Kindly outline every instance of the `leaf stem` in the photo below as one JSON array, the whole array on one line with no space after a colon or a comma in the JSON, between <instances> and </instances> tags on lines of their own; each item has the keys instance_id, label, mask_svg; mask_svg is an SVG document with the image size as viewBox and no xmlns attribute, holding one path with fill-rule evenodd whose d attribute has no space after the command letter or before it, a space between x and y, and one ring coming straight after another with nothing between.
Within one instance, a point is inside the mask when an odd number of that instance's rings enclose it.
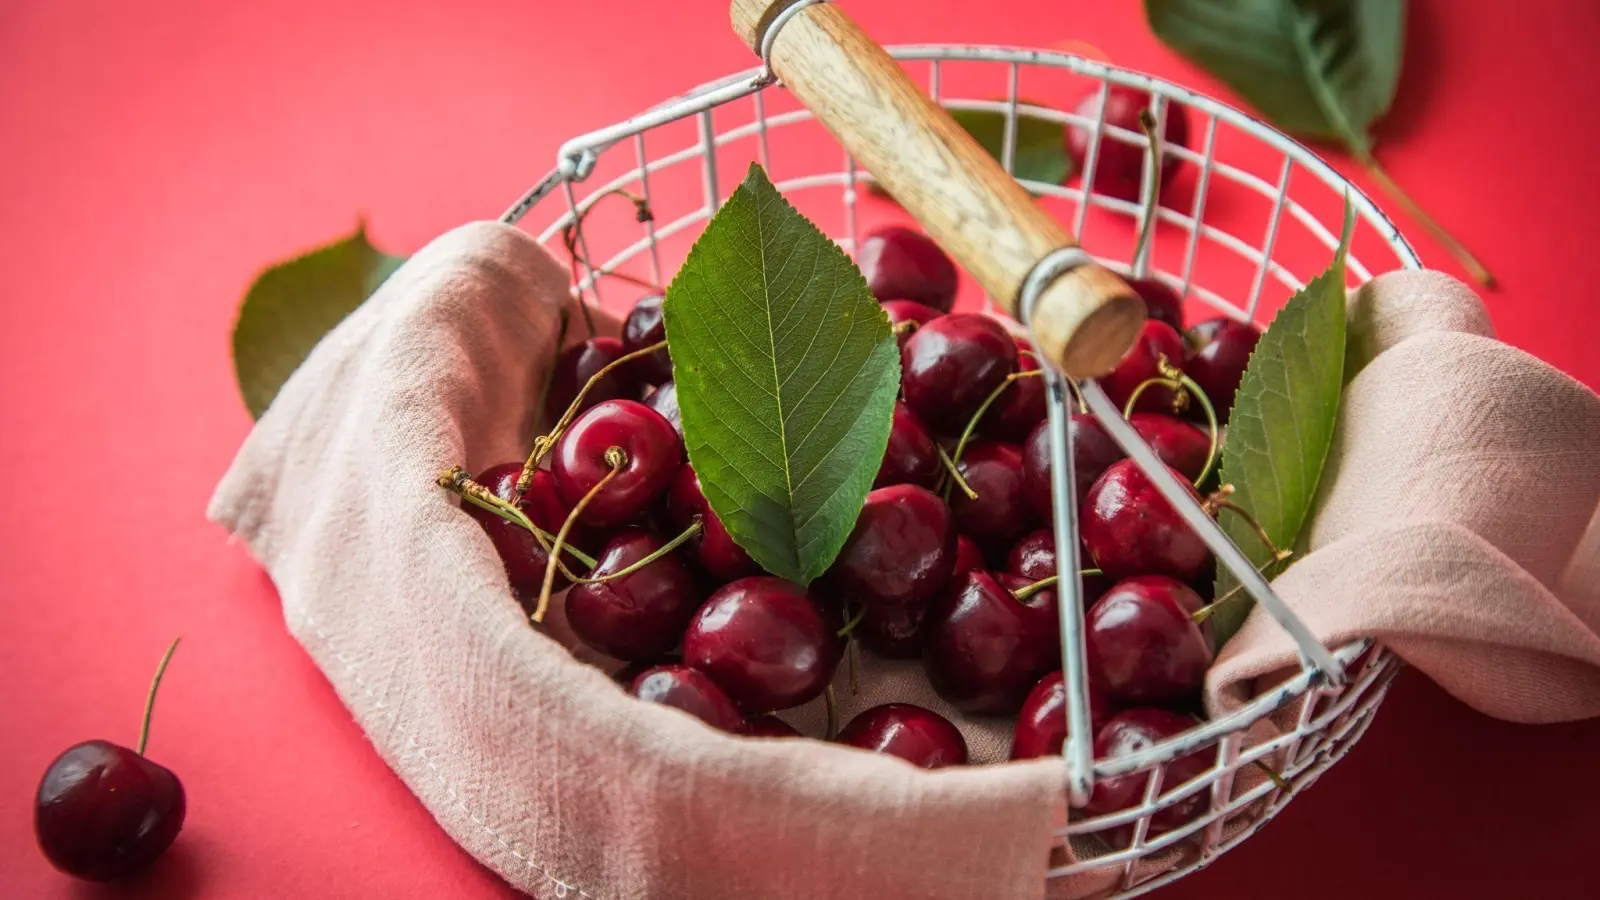
<instances>
[{"instance_id":1,"label":"leaf stem","mask_svg":"<svg viewBox=\"0 0 1600 900\"><path fill-rule=\"evenodd\" d=\"M587 393L603 378L620 367L665 348L668 344L664 340L619 357L599 370L587 380L549 434L535 438L532 451L517 482L516 489L518 497L525 492L540 462L555 445L576 416Z\"/></svg>"},{"instance_id":2,"label":"leaf stem","mask_svg":"<svg viewBox=\"0 0 1600 900\"><path fill-rule=\"evenodd\" d=\"M1382 190L1402 206L1409 215L1420 223L1459 262L1463 265L1472 279L1487 288L1494 289L1498 286L1497 279L1462 243L1434 219L1395 182L1390 178L1370 152L1352 144L1349 148L1362 168L1379 186Z\"/></svg>"},{"instance_id":3,"label":"leaf stem","mask_svg":"<svg viewBox=\"0 0 1600 900\"><path fill-rule=\"evenodd\" d=\"M169 663L182 637L175 637L165 652L159 663L148 692L141 723L136 752L140 757L145 754L157 691Z\"/></svg>"}]
</instances>

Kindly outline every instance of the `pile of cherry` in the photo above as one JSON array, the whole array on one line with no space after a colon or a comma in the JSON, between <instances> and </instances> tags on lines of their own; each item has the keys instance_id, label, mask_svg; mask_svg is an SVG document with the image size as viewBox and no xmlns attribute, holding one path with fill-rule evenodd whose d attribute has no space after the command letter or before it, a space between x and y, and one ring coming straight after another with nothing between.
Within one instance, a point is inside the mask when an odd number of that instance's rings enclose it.
<instances>
[{"instance_id":1,"label":"pile of cherry","mask_svg":"<svg viewBox=\"0 0 1600 900\"><path fill-rule=\"evenodd\" d=\"M773 737L800 736L772 713L804 704L827 692L851 639L883 658L920 658L935 692L967 716L1016 716L1013 760L1060 753L1067 729L1058 622L1044 383L1030 346L991 316L949 312L957 290L957 268L928 238L894 226L864 239L857 260L901 341L903 377L885 457L853 531L831 569L809 589L763 573L718 522L685 455L659 296L643 298L626 318L621 339L593 337L565 350L557 361L546 411L554 422L571 406L577 413L549 446L547 470L512 462L484 472L478 483L574 550L551 569L555 589L575 580L564 600L567 624L585 645L630 664L618 678L639 699L676 707L728 732ZM1080 412L1070 420L1084 554L1092 715L1097 757L1133 753L1195 724L1200 687L1217 648L1204 614L1215 569L1210 553L1094 418ZM1167 465L1192 483L1204 481L1217 453L1210 421L1200 425L1201 393L1223 419L1259 333L1251 326L1220 318L1179 334L1179 297L1159 281L1136 280L1151 314L1136 345L1101 384ZM934 767L968 762L960 730L932 710L897 702L869 709L840 729L836 740ZM520 596L545 595L549 541L479 506L468 505L492 539ZM1123 809L1140 798L1141 775L1099 782L1089 813ZM1199 754L1174 763L1165 783L1185 782L1209 765ZM1192 816L1195 802L1164 811L1152 825L1159 832Z\"/></svg>"}]
</instances>

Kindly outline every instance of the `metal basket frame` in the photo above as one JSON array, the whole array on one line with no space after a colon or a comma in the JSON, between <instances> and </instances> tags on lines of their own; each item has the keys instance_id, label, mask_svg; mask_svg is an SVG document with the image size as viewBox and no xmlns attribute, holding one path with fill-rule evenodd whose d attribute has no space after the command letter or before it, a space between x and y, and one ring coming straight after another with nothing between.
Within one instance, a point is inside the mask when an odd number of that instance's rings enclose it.
<instances>
[{"instance_id":1,"label":"metal basket frame","mask_svg":"<svg viewBox=\"0 0 1600 900\"><path fill-rule=\"evenodd\" d=\"M1091 205L1127 216L1142 226L1156 162L1147 154L1140 204L1093 192L1092 187L1101 143L1108 139L1149 148L1147 137L1105 123L1105 99L1113 83L1148 90L1161 136L1169 104L1177 103L1204 117L1199 149L1161 143L1156 152L1199 167L1193 203L1188 212L1157 205L1156 216L1188 233L1182 262L1176 273L1151 267L1151 246L1128 261L1096 256L1097 261L1121 273L1155 278L1237 320L1254 320L1269 276L1292 292L1305 282L1272 255L1286 213L1332 252L1339 236L1289 194L1296 168L1351 202L1361 228L1374 229L1399 268L1420 268L1420 261L1393 224L1366 195L1301 144L1233 107L1156 78L1062 52L989 46L922 44L887 48L902 63L925 63L929 95L947 107L1000 112L1006 116L1001 164L1013 174L1019 114L1093 129L1079 187L1018 179L1032 193L1075 203L1072 232L1082 237ZM1110 814L1063 823L1053 832L1054 846L1071 845L1080 859L1048 869L1053 880L1101 869L1121 873L1111 896L1135 897L1202 867L1249 836L1360 739L1401 664L1370 638L1327 651L1259 577L1246 587L1298 640L1302 670L1238 709L1141 752L1116 759L1091 761L1091 735L1071 734L1065 747L1073 805L1081 804L1095 780L1143 771L1150 773L1141 805ZM641 221L641 235L597 264L588 236L578 229L575 253L581 271L571 288L583 302L601 305L601 279L645 253L655 283L665 284L659 242L707 221L719 206L718 149L754 137L760 162L771 172L770 132L814 119L804 108L768 116L764 93L782 87L765 65L714 81L621 123L575 138L559 150L557 166L500 217L515 224L558 189L567 203L537 237L547 246L609 190L633 188L654 208L650 178L697 159L704 203L664 223ZM1032 66L1060 69L1099 83L1101 115L1095 119L1019 100L1020 70ZM1243 187L1273 201L1267 228L1257 244L1204 222L1207 199L1217 180ZM1063 378L1046 368L1056 458L1057 536L1062 561L1077 558ZM1087 718L1086 679L1081 640L1083 608L1069 578L1060 590L1064 665L1071 718ZM1203 238L1256 266L1246 303L1239 307L1195 280L1195 264ZM841 246L856 249L858 190L872 178L846 154L842 168L774 181L784 193L839 186L846 214ZM941 96L941 65L947 61L989 63L1008 67L1005 100ZM1276 184L1216 158L1219 124L1237 129L1283 154ZM1149 468L1149 451L1125 424L1103 393L1091 380L1083 384L1086 401L1130 453ZM700 140L652 160L644 136L654 128L695 116ZM1149 838L1151 816L1202 791L1210 792L1208 809L1180 828ZM631 143L635 166L579 197L574 186L589 178L601 157ZM1169 789L1163 782L1168 762L1209 748L1217 759L1206 773ZM1268 740L1245 747L1246 730L1272 715L1292 713L1293 723ZM718 132L711 111L748 98L754 110L751 120ZM1049 280L1052 261L1063 271L1073 260L1045 258L1024 290L1023 310ZM1268 765L1277 777L1236 793L1234 776L1242 767ZM1153 876L1137 871L1137 862L1182 847L1181 859ZM1086 838L1133 825L1128 846L1112 850ZM1352 249L1347 258L1348 278L1357 285L1372 274ZM1224 839L1224 826L1238 817L1245 826ZM1155 479L1169 498L1181 488ZM763 49L769 51L780 21L767 34Z\"/></svg>"}]
</instances>

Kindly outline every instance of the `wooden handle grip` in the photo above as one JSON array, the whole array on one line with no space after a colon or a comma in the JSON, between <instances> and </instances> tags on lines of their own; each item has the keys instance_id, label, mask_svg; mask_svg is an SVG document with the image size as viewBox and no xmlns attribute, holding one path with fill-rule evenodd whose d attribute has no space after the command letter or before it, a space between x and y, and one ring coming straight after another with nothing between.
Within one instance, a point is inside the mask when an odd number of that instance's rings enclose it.
<instances>
[{"instance_id":1,"label":"wooden handle grip","mask_svg":"<svg viewBox=\"0 0 1600 900\"><path fill-rule=\"evenodd\" d=\"M1022 282L1038 260L1057 248L1077 245L1074 237L1040 207L975 140L908 78L898 64L833 3L805 7L786 21L772 43L771 67L785 85L841 143L1013 317L1018 317ZM1113 369L1136 339L1146 315L1143 303L1121 279L1100 265L1082 265L1059 278L1037 299L1033 320L1040 352L1074 378L1099 376ZM732 0L731 15L735 31L757 53L769 23L796 0Z\"/></svg>"}]
</instances>

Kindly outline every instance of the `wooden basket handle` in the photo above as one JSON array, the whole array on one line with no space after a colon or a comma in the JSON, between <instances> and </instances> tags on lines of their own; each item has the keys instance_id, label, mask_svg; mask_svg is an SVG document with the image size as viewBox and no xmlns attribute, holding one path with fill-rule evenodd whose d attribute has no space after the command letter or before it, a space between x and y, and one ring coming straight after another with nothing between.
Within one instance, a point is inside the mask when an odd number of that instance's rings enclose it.
<instances>
[{"instance_id":1,"label":"wooden basket handle","mask_svg":"<svg viewBox=\"0 0 1600 900\"><path fill-rule=\"evenodd\" d=\"M773 72L879 183L1014 317L1021 319L1021 288L1030 271L1051 251L1076 245L1076 239L1038 205L975 140L908 78L899 65L833 3L816 3L788 15L771 41L769 59ZM1144 303L1116 274L1092 262L1072 269L1052 282L1036 299L1032 323L1040 351L1071 378L1096 377L1114 368L1137 337L1145 317ZM731 17L736 33L758 54L769 26L798 0L732 0Z\"/></svg>"}]
</instances>

